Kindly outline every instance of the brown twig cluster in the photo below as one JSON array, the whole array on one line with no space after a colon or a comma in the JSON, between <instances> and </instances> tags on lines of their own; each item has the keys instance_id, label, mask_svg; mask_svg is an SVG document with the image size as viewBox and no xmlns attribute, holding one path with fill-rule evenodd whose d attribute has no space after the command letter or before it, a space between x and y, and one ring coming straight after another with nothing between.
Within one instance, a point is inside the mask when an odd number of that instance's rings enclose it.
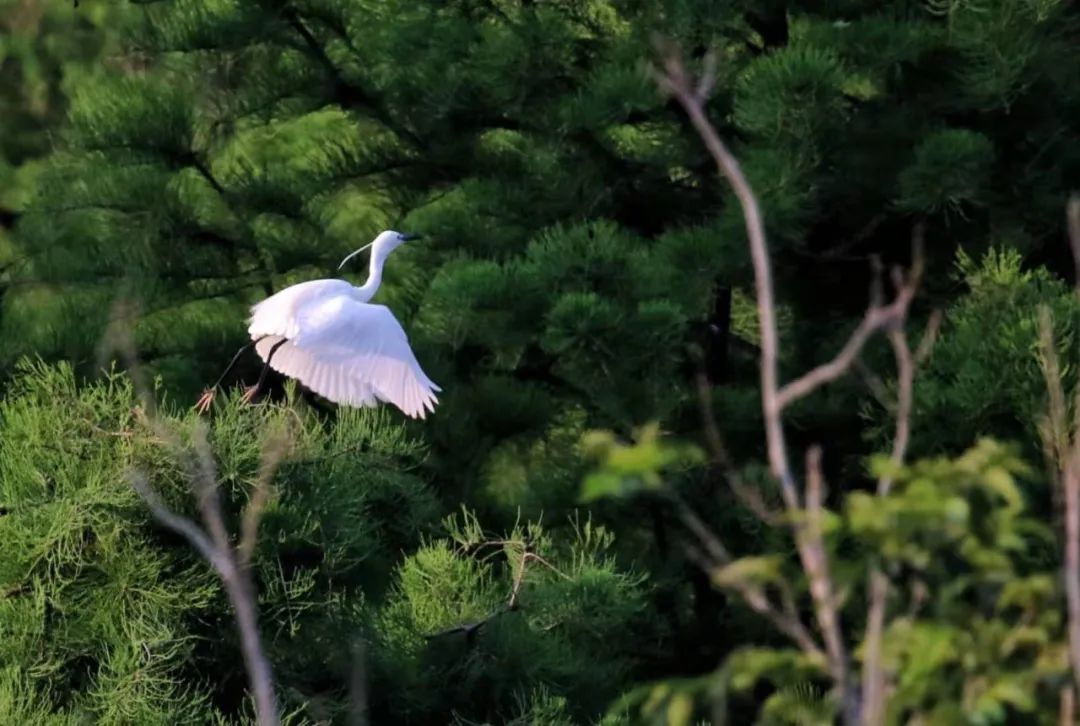
<instances>
[{"instance_id":1,"label":"brown twig cluster","mask_svg":"<svg viewBox=\"0 0 1080 726\"><path fill-rule=\"evenodd\" d=\"M685 68L677 52L668 52L656 76L659 86L679 103L741 205L753 264L760 335L761 398L770 471L779 484L784 511L770 512L757 492L740 480L715 424L707 381L700 379L699 387L706 438L714 462L720 467L735 495L767 524L788 523L808 583L816 628L802 621L790 583L778 583L779 594L771 598L759 584L736 580L730 585L752 609L767 618L805 653L824 664L832 678L846 724L881 724L885 712L886 678L881 662L881 644L889 587L888 578L877 569L871 572L862 679L855 678L840 615L841 596L830 571L822 524L825 485L819 446L807 450L802 487L791 462L784 430L784 412L792 405L861 364L858 357L869 340L877 333L885 333L894 353L898 377L892 462L902 464L909 443L913 384L916 366L928 353L937 332L940 316L933 316L917 352L913 353L903 329L922 274L922 228L916 226L912 267L906 274L898 268L892 271L894 298L885 303L879 281L875 281L866 315L835 357L785 384L779 378L780 349L772 275L761 210L736 158L732 155L708 119L705 106L714 78L714 61L708 58L696 83ZM725 547L686 505L678 504L679 514L705 551L695 555L711 571L733 560ZM878 495L886 496L893 482L886 475L877 484Z\"/></svg>"}]
</instances>

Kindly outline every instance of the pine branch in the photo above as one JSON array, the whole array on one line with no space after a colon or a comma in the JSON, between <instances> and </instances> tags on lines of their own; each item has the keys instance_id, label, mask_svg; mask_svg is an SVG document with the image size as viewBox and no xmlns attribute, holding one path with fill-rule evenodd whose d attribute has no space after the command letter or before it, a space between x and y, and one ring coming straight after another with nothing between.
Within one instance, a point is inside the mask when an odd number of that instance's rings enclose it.
<instances>
[{"instance_id":1,"label":"pine branch","mask_svg":"<svg viewBox=\"0 0 1080 726\"><path fill-rule=\"evenodd\" d=\"M315 36L296 10L291 7L283 13L289 25L301 38L306 49L324 69L330 77L337 93L347 105L358 105L366 109L381 123L400 137L412 143L415 148L421 149L425 147L423 140L393 119L376 101L367 91L355 83L348 81L327 53L321 42Z\"/></svg>"},{"instance_id":2,"label":"pine branch","mask_svg":"<svg viewBox=\"0 0 1080 726\"><path fill-rule=\"evenodd\" d=\"M520 595L529 562L536 562L546 567L562 578L572 580L569 576L561 572L541 556L532 551L529 542L518 540L491 540L478 543L478 548L513 545L523 548L521 559L515 572L506 602L481 620L458 625L424 636L428 641L460 633L465 635L467 644L471 645L477 633L485 626L503 615L521 609Z\"/></svg>"}]
</instances>

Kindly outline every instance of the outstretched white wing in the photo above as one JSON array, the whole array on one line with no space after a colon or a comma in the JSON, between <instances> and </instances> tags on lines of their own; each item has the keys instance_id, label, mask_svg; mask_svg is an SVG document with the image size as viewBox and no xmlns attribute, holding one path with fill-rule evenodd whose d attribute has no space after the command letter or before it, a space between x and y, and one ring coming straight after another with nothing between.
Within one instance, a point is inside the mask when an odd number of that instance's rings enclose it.
<instances>
[{"instance_id":1,"label":"outstretched white wing","mask_svg":"<svg viewBox=\"0 0 1080 726\"><path fill-rule=\"evenodd\" d=\"M377 401L391 402L411 417L423 418L434 409L440 388L422 371L409 345L406 333L386 306L360 303L345 295L336 295L324 300L311 301L294 310L299 333L285 341L272 356L271 367L300 381L317 393L335 402L358 406L375 405ZM272 335L257 342L256 349L264 360L273 346L286 336Z\"/></svg>"},{"instance_id":2,"label":"outstretched white wing","mask_svg":"<svg viewBox=\"0 0 1080 726\"><path fill-rule=\"evenodd\" d=\"M270 296L252 307L248 331L253 340L265 335L293 338L300 332L300 313L306 307L348 292L352 287L347 281L336 279L321 279L294 284Z\"/></svg>"}]
</instances>

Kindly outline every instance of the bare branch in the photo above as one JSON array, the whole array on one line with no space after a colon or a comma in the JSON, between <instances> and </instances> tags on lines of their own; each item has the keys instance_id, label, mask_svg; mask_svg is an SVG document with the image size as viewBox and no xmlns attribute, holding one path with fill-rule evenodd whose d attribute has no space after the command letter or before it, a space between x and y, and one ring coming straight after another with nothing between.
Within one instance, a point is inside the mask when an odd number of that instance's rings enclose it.
<instances>
[{"instance_id":1,"label":"bare branch","mask_svg":"<svg viewBox=\"0 0 1080 726\"><path fill-rule=\"evenodd\" d=\"M943 315L941 309L935 309L931 314L923 335L917 348L914 357L914 362L916 367L920 367L929 357L938 337L943 320Z\"/></svg>"},{"instance_id":2,"label":"bare branch","mask_svg":"<svg viewBox=\"0 0 1080 726\"><path fill-rule=\"evenodd\" d=\"M824 651L815 641L813 636L800 619L791 602L786 600L780 610L775 606L760 587L748 583L735 581L729 585L753 611L770 621L777 630L791 638L802 652L823 665L828 664L828 659ZM711 578L714 573L717 565L693 547L688 547L686 551L687 557L696 564Z\"/></svg>"},{"instance_id":3,"label":"bare branch","mask_svg":"<svg viewBox=\"0 0 1080 726\"><path fill-rule=\"evenodd\" d=\"M1050 310L1045 305L1040 308L1040 358L1048 393L1047 425L1042 430L1045 438L1044 445L1051 454L1063 492L1064 506L1064 567L1063 571L1068 619L1069 654L1075 685L1080 691L1080 430L1070 433L1067 424L1067 406L1062 381L1062 374L1056 348Z\"/></svg>"},{"instance_id":4,"label":"bare branch","mask_svg":"<svg viewBox=\"0 0 1080 726\"><path fill-rule=\"evenodd\" d=\"M699 78L695 93L698 102L704 104L710 94L716 79L716 71L717 61L715 52L711 51L705 54L703 68Z\"/></svg>"},{"instance_id":5,"label":"bare branch","mask_svg":"<svg viewBox=\"0 0 1080 726\"><path fill-rule=\"evenodd\" d=\"M870 592L863 660L862 683L862 702L861 717L865 726L876 726L885 722L885 676L882 666L882 638L889 585L888 578L876 567L870 574Z\"/></svg>"},{"instance_id":6,"label":"bare branch","mask_svg":"<svg viewBox=\"0 0 1080 726\"><path fill-rule=\"evenodd\" d=\"M822 510L824 479L821 467L821 448L816 446L808 449L806 456L806 477L807 481L805 519L803 526L796 529L796 538L799 544L798 551L806 574L818 624L823 636L829 658L829 666L837 686L846 692L848 681L848 659L841 631L839 617L825 549L822 527Z\"/></svg>"},{"instance_id":7,"label":"bare branch","mask_svg":"<svg viewBox=\"0 0 1080 726\"><path fill-rule=\"evenodd\" d=\"M770 470L779 483L786 510L791 516L800 514L799 494L788 456L782 417L785 403L779 383L779 344L772 276L761 210L738 162L729 151L706 116L702 98L697 95L677 53L669 51L657 79L660 88L673 96L680 104L714 160L720 172L730 183L742 209L754 272L761 350L760 370L762 406ZM840 696L845 723L855 725L859 720L858 696L848 678L848 657L842 636L833 585L829 573L821 526L821 489L820 454L815 448L808 455L807 517L793 517L792 527L803 568L808 578L818 624L825 641L828 667ZM871 333L882 327L891 326L906 313L910 297L907 288L902 288L893 304L885 308L874 305L857 334L856 344L845 348L850 358L842 368L811 374L807 392L846 369ZM791 626L782 619L777 620L762 593L750 589L742 594L751 607L767 615L780 627ZM795 388L788 390L788 401L793 400L801 384L796 381Z\"/></svg>"},{"instance_id":8,"label":"bare branch","mask_svg":"<svg viewBox=\"0 0 1080 726\"><path fill-rule=\"evenodd\" d=\"M1080 193L1074 192L1070 195L1067 205L1067 220L1068 236L1074 262L1075 275L1074 284L1078 295L1080 295Z\"/></svg>"},{"instance_id":9,"label":"bare branch","mask_svg":"<svg viewBox=\"0 0 1080 726\"><path fill-rule=\"evenodd\" d=\"M671 94L680 104L714 160L720 172L730 183L742 209L753 264L760 331L762 402L770 467L774 476L778 479L786 505L794 510L799 504L794 478L787 458L786 443L781 420L782 407L778 395L778 339L772 277L761 210L738 162L721 140L706 116L702 100L693 88L677 53L671 52L664 61L664 72L656 77L661 88Z\"/></svg>"},{"instance_id":10,"label":"bare branch","mask_svg":"<svg viewBox=\"0 0 1080 726\"><path fill-rule=\"evenodd\" d=\"M368 726L368 705L367 682L365 663L365 646L362 638L354 642L353 653L353 665L349 690L349 722L350 726Z\"/></svg>"},{"instance_id":11,"label":"bare branch","mask_svg":"<svg viewBox=\"0 0 1080 726\"><path fill-rule=\"evenodd\" d=\"M902 330L893 330L887 335L892 346L897 366L897 406L895 418L895 430L891 458L892 463L897 466L903 463L910 440L911 418L913 403L913 390L915 366L913 357L905 335ZM892 476L885 476L879 480L877 489L880 496L887 495L893 483Z\"/></svg>"},{"instance_id":12,"label":"bare branch","mask_svg":"<svg viewBox=\"0 0 1080 726\"><path fill-rule=\"evenodd\" d=\"M863 319L841 350L832 360L815 368L785 385L778 394L779 406L783 408L808 395L819 387L844 375L853 365L870 337L879 330L893 331L901 327L905 321L920 280L922 271L921 227L916 227L912 270L906 280L898 269L893 269L893 278L897 291L895 300L890 305L880 305L873 300Z\"/></svg>"},{"instance_id":13,"label":"bare branch","mask_svg":"<svg viewBox=\"0 0 1080 726\"><path fill-rule=\"evenodd\" d=\"M228 563L222 558L205 532L189 519L176 514L166 505L152 488L144 474L140 472L131 472L130 477L131 485L145 502L155 518L170 529L186 538L195 549L222 575L228 571Z\"/></svg>"},{"instance_id":14,"label":"bare branch","mask_svg":"<svg viewBox=\"0 0 1080 726\"><path fill-rule=\"evenodd\" d=\"M746 485L740 476L731 458L716 422L712 404L711 388L707 376L700 370L697 376L698 397L702 420L704 425L706 442L713 460L721 471L730 489L758 518L767 523L774 524L780 522L780 515L770 509L757 489Z\"/></svg>"},{"instance_id":15,"label":"bare branch","mask_svg":"<svg viewBox=\"0 0 1080 726\"><path fill-rule=\"evenodd\" d=\"M189 478L196 496L204 527L171 511L152 488L144 474L136 472L131 475L132 485L144 500L154 517L165 526L184 536L217 572L234 611L245 667L256 706L257 723L261 726L280 726L272 669L261 642L254 586L247 568L240 566L225 525L215 464L204 423L197 422L192 434L193 452L184 447L179 435L157 416L156 400L145 382L137 358L130 324L123 322L129 307L121 301L114 308L114 315L102 347L103 353L119 352L125 362L136 393L143 404L134 409L135 418L148 428L177 455Z\"/></svg>"},{"instance_id":16,"label":"bare branch","mask_svg":"<svg viewBox=\"0 0 1080 726\"><path fill-rule=\"evenodd\" d=\"M249 566L257 541L258 526L271 494L271 482L281 463L291 448L292 436L288 429L272 432L264 443L260 464L260 469L248 502L243 512L241 523L241 536L236 550L240 564L245 567Z\"/></svg>"},{"instance_id":17,"label":"bare branch","mask_svg":"<svg viewBox=\"0 0 1080 726\"><path fill-rule=\"evenodd\" d=\"M730 562L732 558L727 549L719 539L677 493L671 492L669 496L675 504L678 515L688 529L696 536L700 543L706 550L714 566L718 564L722 565Z\"/></svg>"}]
</instances>

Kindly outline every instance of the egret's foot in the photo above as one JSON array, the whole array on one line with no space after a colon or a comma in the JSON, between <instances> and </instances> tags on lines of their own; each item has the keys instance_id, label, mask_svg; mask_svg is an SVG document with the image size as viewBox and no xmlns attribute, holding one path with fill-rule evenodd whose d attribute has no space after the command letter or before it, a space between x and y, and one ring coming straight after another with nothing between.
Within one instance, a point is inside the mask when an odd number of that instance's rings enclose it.
<instances>
[{"instance_id":1,"label":"egret's foot","mask_svg":"<svg viewBox=\"0 0 1080 726\"><path fill-rule=\"evenodd\" d=\"M211 406L216 392L214 388L207 388L202 394L195 405L195 408L202 414L207 412Z\"/></svg>"},{"instance_id":2,"label":"egret's foot","mask_svg":"<svg viewBox=\"0 0 1080 726\"><path fill-rule=\"evenodd\" d=\"M244 393L241 398L242 403L247 404L251 404L259 390L259 385L255 384L246 388Z\"/></svg>"}]
</instances>

